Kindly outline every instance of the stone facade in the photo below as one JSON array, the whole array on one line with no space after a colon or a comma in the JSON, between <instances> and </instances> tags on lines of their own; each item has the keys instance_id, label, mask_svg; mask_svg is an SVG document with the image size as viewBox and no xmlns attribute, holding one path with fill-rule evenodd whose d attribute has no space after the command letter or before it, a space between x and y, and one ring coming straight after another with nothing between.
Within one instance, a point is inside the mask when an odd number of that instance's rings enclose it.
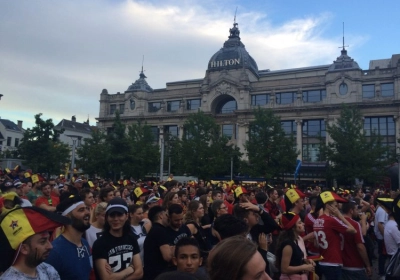
<instances>
[{"instance_id":1,"label":"stone facade","mask_svg":"<svg viewBox=\"0 0 400 280\"><path fill-rule=\"evenodd\" d=\"M340 54L332 64L276 71L259 70L254 59L249 55L239 37L240 33L236 23L231 29L229 38L218 52L211 57L204 78L199 79L167 83L166 88L153 90L147 83L142 70L138 80L123 93L109 94L105 88L100 95L100 110L98 120L98 128L109 129L112 125L115 111L120 110L122 120L128 124L141 120L152 126L161 146L162 138L167 132L182 137L183 133L183 125L187 116L200 110L213 116L221 127L221 133L230 137L232 142L244 152L244 144L247 139L248 124L254 117L252 112L255 107L271 108L281 119L285 132L295 135L297 148L300 152L299 159L303 161L303 166L309 166L313 169L324 168L325 163L318 154L319 134L325 137L326 142L331 141L325 130L326 124L332 124L339 115L342 102L359 107L365 119L365 128L368 132L376 129L383 135L386 143L394 148L398 145L396 139L400 138L399 132L400 100L400 54L394 54L391 58L371 61L369 69L363 71L354 60L348 56L344 46ZM307 178L320 177L316 174L304 174Z\"/></svg>"}]
</instances>

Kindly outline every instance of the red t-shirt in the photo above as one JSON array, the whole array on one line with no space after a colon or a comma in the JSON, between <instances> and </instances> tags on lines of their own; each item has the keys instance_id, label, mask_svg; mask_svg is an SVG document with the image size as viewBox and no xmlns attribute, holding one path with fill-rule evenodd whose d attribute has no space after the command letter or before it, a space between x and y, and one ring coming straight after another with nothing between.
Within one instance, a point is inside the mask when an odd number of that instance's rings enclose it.
<instances>
[{"instance_id":1,"label":"red t-shirt","mask_svg":"<svg viewBox=\"0 0 400 280\"><path fill-rule=\"evenodd\" d=\"M319 263L322 265L339 265L343 264L342 257L342 252L344 244L344 240L343 235L349 227L337 218L333 217L324 214L314 221L313 230L318 243L320 253L324 259Z\"/></svg>"},{"instance_id":2,"label":"red t-shirt","mask_svg":"<svg viewBox=\"0 0 400 280\"><path fill-rule=\"evenodd\" d=\"M230 203L226 200L224 200L224 203L227 208L228 214L231 214L232 216L233 212L233 204Z\"/></svg>"},{"instance_id":3,"label":"red t-shirt","mask_svg":"<svg viewBox=\"0 0 400 280\"><path fill-rule=\"evenodd\" d=\"M308 213L305 218L304 222L305 226L305 233L308 234L312 232L313 232L313 228L315 220L316 220L312 215L311 213ZM318 255L319 253L319 248L314 244L314 240L309 241L305 242L306 244L307 251L313 254L314 255Z\"/></svg>"},{"instance_id":4,"label":"red t-shirt","mask_svg":"<svg viewBox=\"0 0 400 280\"><path fill-rule=\"evenodd\" d=\"M49 206L52 206L56 207L59 203L59 198L51 195L50 198L47 198L43 196L38 197L35 203L35 206L39 207L41 204L45 204ZM51 205L50 204L51 202Z\"/></svg>"},{"instance_id":5,"label":"red t-shirt","mask_svg":"<svg viewBox=\"0 0 400 280\"><path fill-rule=\"evenodd\" d=\"M364 268L364 263L359 253L357 248L357 244L365 242L362 235L361 225L357 222L349 217L345 217L348 222L357 230L357 234L353 234L347 233L343 234L344 238L344 248L342 252L343 264L344 267L357 268Z\"/></svg>"}]
</instances>

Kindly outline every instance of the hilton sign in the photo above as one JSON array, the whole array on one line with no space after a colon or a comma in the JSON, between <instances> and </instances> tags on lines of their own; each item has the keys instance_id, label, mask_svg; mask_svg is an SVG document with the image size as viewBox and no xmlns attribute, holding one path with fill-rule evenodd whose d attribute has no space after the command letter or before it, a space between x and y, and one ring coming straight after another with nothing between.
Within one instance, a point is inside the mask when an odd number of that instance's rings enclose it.
<instances>
[{"instance_id":1,"label":"hilton sign","mask_svg":"<svg viewBox=\"0 0 400 280\"><path fill-rule=\"evenodd\" d=\"M214 61L210 62L210 66L211 68L220 67L236 65L238 65L240 64L240 60L239 58L237 59L230 59L226 60Z\"/></svg>"}]
</instances>

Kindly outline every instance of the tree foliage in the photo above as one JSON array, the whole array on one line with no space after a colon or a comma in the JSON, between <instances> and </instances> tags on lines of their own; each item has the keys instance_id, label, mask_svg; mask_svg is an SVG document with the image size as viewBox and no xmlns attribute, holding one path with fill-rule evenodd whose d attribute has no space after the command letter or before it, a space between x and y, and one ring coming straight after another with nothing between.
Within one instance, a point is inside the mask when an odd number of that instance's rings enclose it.
<instances>
[{"instance_id":1,"label":"tree foliage","mask_svg":"<svg viewBox=\"0 0 400 280\"><path fill-rule=\"evenodd\" d=\"M58 131L54 129L54 125L52 119L45 120L41 119L42 113L35 115L35 127L26 130L19 146L18 147L18 151L20 158L25 160L25 164L37 172L52 174L57 174L61 172L65 163L69 162L69 154L70 150L68 145L64 144L59 141L59 135L63 133L63 131Z\"/></svg>"},{"instance_id":2,"label":"tree foliage","mask_svg":"<svg viewBox=\"0 0 400 280\"><path fill-rule=\"evenodd\" d=\"M217 175L225 175L230 174L230 164L231 156L234 160L235 164L237 164L241 155L239 149L235 146L230 144L228 138L221 135L220 127L212 117L204 114L202 111L189 116L184 124L184 137L180 140L175 138L174 148L176 152L180 154L179 165L181 172L188 175L197 176L204 179L208 179Z\"/></svg>"},{"instance_id":3,"label":"tree foliage","mask_svg":"<svg viewBox=\"0 0 400 280\"><path fill-rule=\"evenodd\" d=\"M254 111L255 120L249 123L249 130L248 132L249 140L244 144L248 155L249 173L254 176L262 176L269 179L272 178L278 178L285 172L293 173L295 169L296 160L298 153L295 149L295 142L293 136L286 135L282 127L280 118L274 115L273 111L269 109L256 108Z\"/></svg>"},{"instance_id":4,"label":"tree foliage","mask_svg":"<svg viewBox=\"0 0 400 280\"><path fill-rule=\"evenodd\" d=\"M363 129L363 119L359 110L354 107L350 107L343 105L340 116L335 124L331 125L327 125L327 131L330 135L331 141L322 149L325 154L327 159L330 163L330 167L328 171L331 178L337 179L339 183L353 185L356 178L371 182L375 182L378 178L384 174L385 170L391 159L391 155L389 147L382 145L382 139L377 132L371 132L371 135L367 137L366 133Z\"/></svg>"}]
</instances>

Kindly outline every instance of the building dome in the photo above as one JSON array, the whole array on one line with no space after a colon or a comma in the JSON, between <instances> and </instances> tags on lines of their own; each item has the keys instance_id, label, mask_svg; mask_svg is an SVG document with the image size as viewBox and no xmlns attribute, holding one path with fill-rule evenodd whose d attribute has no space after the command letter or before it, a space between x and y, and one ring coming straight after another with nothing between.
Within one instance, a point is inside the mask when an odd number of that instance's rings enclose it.
<instances>
[{"instance_id":1,"label":"building dome","mask_svg":"<svg viewBox=\"0 0 400 280\"><path fill-rule=\"evenodd\" d=\"M212 72L215 71L220 71L226 69L240 69L242 68L249 69L254 75L259 76L257 63L255 61L249 54L245 48L245 45L241 41L239 36L240 32L237 26L238 24L235 22L230 30L230 34L229 38L224 44L222 48L212 56L208 64L208 71Z\"/></svg>"},{"instance_id":2,"label":"building dome","mask_svg":"<svg viewBox=\"0 0 400 280\"><path fill-rule=\"evenodd\" d=\"M339 57L337 57L336 61L334 61L332 65L329 67L328 72L336 71L349 70L361 70L357 62L354 61L351 57L347 55L347 50L346 50L343 45L343 48Z\"/></svg>"},{"instance_id":3,"label":"building dome","mask_svg":"<svg viewBox=\"0 0 400 280\"><path fill-rule=\"evenodd\" d=\"M143 91L146 92L153 92L153 89L150 87L145 79L148 78L144 75L143 71L143 67L138 80L137 80L128 87L127 92Z\"/></svg>"}]
</instances>

